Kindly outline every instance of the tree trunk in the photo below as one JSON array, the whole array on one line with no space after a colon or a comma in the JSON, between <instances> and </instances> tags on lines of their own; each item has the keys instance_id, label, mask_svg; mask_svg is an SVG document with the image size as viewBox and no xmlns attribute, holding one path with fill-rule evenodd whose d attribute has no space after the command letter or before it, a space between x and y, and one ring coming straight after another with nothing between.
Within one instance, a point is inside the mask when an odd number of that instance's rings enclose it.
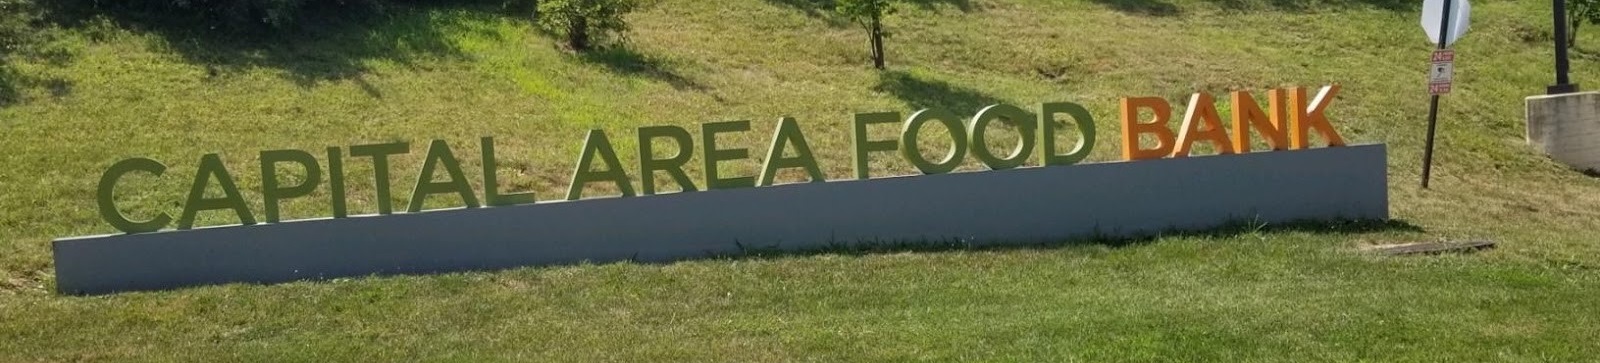
<instances>
[{"instance_id":1,"label":"tree trunk","mask_svg":"<svg viewBox=\"0 0 1600 363\"><path fill-rule=\"evenodd\" d=\"M589 49L590 43L586 18L580 16L573 18L569 24L568 35L569 46L575 51L585 51Z\"/></svg>"},{"instance_id":2,"label":"tree trunk","mask_svg":"<svg viewBox=\"0 0 1600 363\"><path fill-rule=\"evenodd\" d=\"M874 13L871 18L870 34L872 45L872 56L875 68L880 70L885 69L885 60L881 21L880 20L880 14Z\"/></svg>"},{"instance_id":3,"label":"tree trunk","mask_svg":"<svg viewBox=\"0 0 1600 363\"><path fill-rule=\"evenodd\" d=\"M1571 24L1568 30L1567 48L1573 48L1575 47L1579 25L1583 22L1575 18L1571 22Z\"/></svg>"}]
</instances>

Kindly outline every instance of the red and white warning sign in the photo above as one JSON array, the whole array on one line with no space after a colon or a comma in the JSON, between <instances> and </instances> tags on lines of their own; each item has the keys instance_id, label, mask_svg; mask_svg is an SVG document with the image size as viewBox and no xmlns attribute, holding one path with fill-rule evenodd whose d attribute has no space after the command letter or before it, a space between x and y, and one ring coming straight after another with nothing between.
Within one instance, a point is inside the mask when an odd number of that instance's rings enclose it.
<instances>
[{"instance_id":1,"label":"red and white warning sign","mask_svg":"<svg viewBox=\"0 0 1600 363\"><path fill-rule=\"evenodd\" d=\"M1450 49L1436 50L1432 55L1432 65L1429 71L1429 93L1432 95L1440 95L1450 93L1453 80L1453 68L1454 52Z\"/></svg>"}]
</instances>

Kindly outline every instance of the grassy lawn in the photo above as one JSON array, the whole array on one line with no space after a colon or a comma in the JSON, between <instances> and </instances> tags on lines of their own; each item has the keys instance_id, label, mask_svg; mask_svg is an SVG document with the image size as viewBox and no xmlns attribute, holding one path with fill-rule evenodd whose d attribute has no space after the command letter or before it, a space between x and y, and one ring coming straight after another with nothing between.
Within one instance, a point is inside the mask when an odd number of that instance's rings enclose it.
<instances>
[{"instance_id":1,"label":"grassy lawn","mask_svg":"<svg viewBox=\"0 0 1600 363\"><path fill-rule=\"evenodd\" d=\"M582 56L567 54L523 19L472 8L396 7L373 19L325 25L309 35L250 41L184 35L168 29L94 20L65 29L55 45L71 57L21 60L10 70L19 100L0 110L0 361L234 361L238 360L615 361L1307 361L1580 361L1600 355L1600 180L1560 167L1523 143L1523 99L1552 83L1547 4L1527 1L1475 2L1473 30L1458 44L1457 87L1443 102L1434 189L1417 188L1427 104L1425 78L1429 50L1411 0L922 0L890 19L889 71L871 70L865 33L797 0L665 1L634 16L628 46ZM850 176L850 113L940 107L968 115L991 103L1077 102L1091 108L1103 136L1092 160L1116 159L1116 101L1123 95L1156 95L1181 105L1189 92L1342 84L1345 88L1328 113L1348 141L1388 143L1393 218L1389 223L1243 227L1207 233L1002 249L877 249L720 258L667 264L580 265L418 277L383 277L263 286L235 285L92 297L54 296L50 239L113 232L97 215L93 195L100 172L117 160L142 155L168 164L167 178L134 178L120 190L131 209L177 214L201 154L220 152L256 212L261 211L257 151L409 141L413 153L394 159L397 190L410 188L429 139L447 139L460 155L476 155L478 136L495 135L502 183L552 201L562 196L586 129L608 130L626 166L637 160L632 127L749 119L755 131L734 136L730 145L763 153L778 116L797 117L830 179ZM1367 244L1465 238L1496 239L1499 249L1463 256L1383 258L1356 251ZM375 212L370 163L347 163L351 213ZM1599 45L1589 35L1574 56L1575 82L1600 85ZM285 219L327 216L326 188L284 206ZM874 174L910 174L912 166L883 157ZM235 223L227 213L206 212L198 225ZM730 173L754 175L759 163L728 163ZM478 173L477 157L465 157L467 175ZM428 206L452 207L456 200L440 197Z\"/></svg>"}]
</instances>

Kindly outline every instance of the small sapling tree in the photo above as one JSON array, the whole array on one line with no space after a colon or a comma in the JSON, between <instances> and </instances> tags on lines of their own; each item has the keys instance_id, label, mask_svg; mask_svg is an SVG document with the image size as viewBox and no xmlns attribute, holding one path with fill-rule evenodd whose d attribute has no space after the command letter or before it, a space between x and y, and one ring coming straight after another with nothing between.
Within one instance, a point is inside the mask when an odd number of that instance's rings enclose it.
<instances>
[{"instance_id":1,"label":"small sapling tree","mask_svg":"<svg viewBox=\"0 0 1600 363\"><path fill-rule=\"evenodd\" d=\"M874 67L881 70L885 68L884 39L889 35L883 28L882 22L885 16L892 14L896 11L895 4L896 0L838 0L834 10L849 20L862 26L868 31L871 43L872 58Z\"/></svg>"},{"instance_id":2,"label":"small sapling tree","mask_svg":"<svg viewBox=\"0 0 1600 363\"><path fill-rule=\"evenodd\" d=\"M1568 20L1569 24L1568 39L1564 39L1569 49L1575 46L1579 28L1583 23L1600 24L1600 0L1568 0Z\"/></svg>"}]
</instances>

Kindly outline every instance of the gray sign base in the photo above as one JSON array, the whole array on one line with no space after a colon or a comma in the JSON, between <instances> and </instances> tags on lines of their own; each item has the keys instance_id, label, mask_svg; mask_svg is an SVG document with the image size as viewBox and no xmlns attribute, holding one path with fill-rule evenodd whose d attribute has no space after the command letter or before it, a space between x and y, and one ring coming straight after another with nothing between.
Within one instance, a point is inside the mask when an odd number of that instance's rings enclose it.
<instances>
[{"instance_id":1,"label":"gray sign base","mask_svg":"<svg viewBox=\"0 0 1600 363\"><path fill-rule=\"evenodd\" d=\"M1387 219L1388 211L1385 146L1379 144L1318 149L874 179L537 204L506 207L431 211L421 213L327 219L138 234L59 239L53 243L58 292L70 294L94 294L228 283L266 283L379 274L412 274L493 269L582 262L667 261L739 252L748 248L795 250L865 242L1039 243L1089 237L1127 237L1165 231L1207 229L1238 221L1278 222L1347 219Z\"/></svg>"}]
</instances>

